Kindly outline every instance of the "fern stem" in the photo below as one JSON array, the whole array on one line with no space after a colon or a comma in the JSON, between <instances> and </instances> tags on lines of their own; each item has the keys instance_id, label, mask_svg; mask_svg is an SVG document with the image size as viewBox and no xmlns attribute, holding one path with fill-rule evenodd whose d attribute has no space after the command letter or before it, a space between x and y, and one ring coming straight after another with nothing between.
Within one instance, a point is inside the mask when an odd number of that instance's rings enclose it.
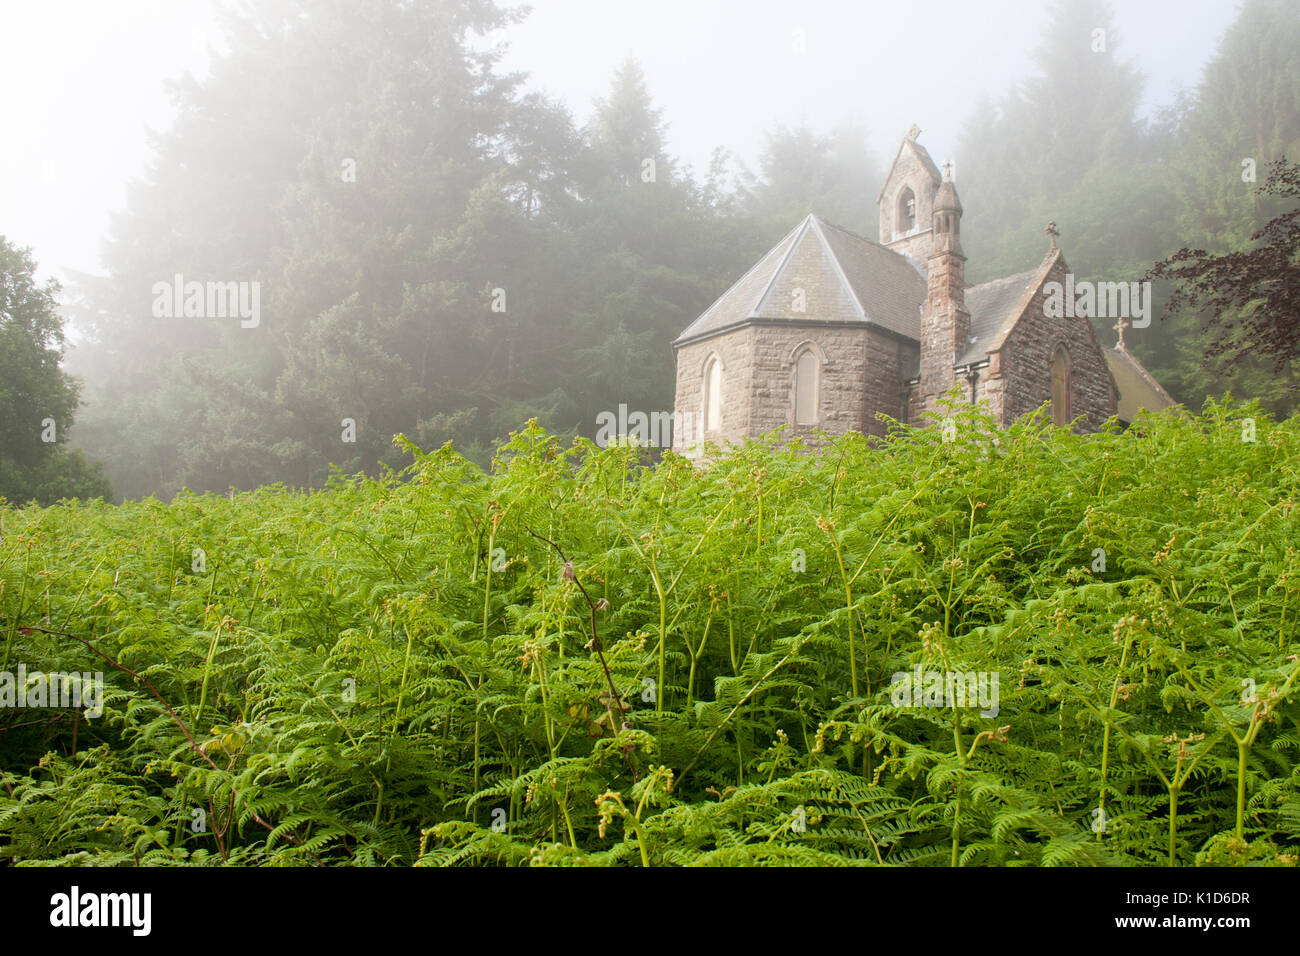
<instances>
[{"instance_id":1,"label":"fern stem","mask_svg":"<svg viewBox=\"0 0 1300 956\"><path fill-rule=\"evenodd\" d=\"M24 606L28 580L28 574L31 557L32 548L28 547L25 551L23 575L17 603L13 619L14 624L10 626L6 640L4 658L0 666L0 670L7 672L9 668L9 661L12 642L16 629L16 622L22 619L24 615Z\"/></svg>"},{"instance_id":2,"label":"fern stem","mask_svg":"<svg viewBox=\"0 0 1300 956\"><path fill-rule=\"evenodd\" d=\"M578 849L575 834L570 816L567 807L567 786L559 804L565 821L571 847L576 850Z\"/></svg>"},{"instance_id":3,"label":"fern stem","mask_svg":"<svg viewBox=\"0 0 1300 956\"><path fill-rule=\"evenodd\" d=\"M191 719L191 723L198 724L204 712L211 671L221 631L221 625L218 624L211 639L206 657L199 701L197 711Z\"/></svg>"},{"instance_id":4,"label":"fern stem","mask_svg":"<svg viewBox=\"0 0 1300 956\"><path fill-rule=\"evenodd\" d=\"M407 639L402 672L399 684L399 690L389 737L396 734L403 707L413 643L413 628L407 627Z\"/></svg>"},{"instance_id":5,"label":"fern stem","mask_svg":"<svg viewBox=\"0 0 1300 956\"><path fill-rule=\"evenodd\" d=\"M1097 838L1100 842L1104 836L1105 824L1105 804L1108 775L1111 728L1111 718L1108 712L1104 727L1101 766L1101 777L1099 791L1099 819L1100 825L1097 830ZM1112 712L1117 705L1120 685L1132 639L1131 631L1127 636L1113 685L1109 708Z\"/></svg>"},{"instance_id":6,"label":"fern stem","mask_svg":"<svg viewBox=\"0 0 1300 956\"><path fill-rule=\"evenodd\" d=\"M955 800L954 817L952 829L952 845L950 866L953 868L960 868L960 863L959 846L960 842L960 816L961 802L959 794Z\"/></svg>"},{"instance_id":7,"label":"fern stem","mask_svg":"<svg viewBox=\"0 0 1300 956\"><path fill-rule=\"evenodd\" d=\"M1236 837L1240 840L1244 839L1245 780L1247 757L1251 745L1243 741L1238 741L1238 751L1236 822Z\"/></svg>"},{"instance_id":8,"label":"fern stem","mask_svg":"<svg viewBox=\"0 0 1300 956\"><path fill-rule=\"evenodd\" d=\"M1176 847L1177 811L1180 788L1172 785L1169 789L1169 814L1168 837L1168 866L1176 866Z\"/></svg>"},{"instance_id":9,"label":"fern stem","mask_svg":"<svg viewBox=\"0 0 1300 956\"><path fill-rule=\"evenodd\" d=\"M832 528L827 531L831 539L837 560L837 564L845 592L846 610L848 614L850 668L852 697L855 699L859 697L856 661L856 643L853 626L855 616L851 588L842 559L841 545Z\"/></svg>"},{"instance_id":10,"label":"fern stem","mask_svg":"<svg viewBox=\"0 0 1300 956\"><path fill-rule=\"evenodd\" d=\"M657 552L651 552L651 575L657 594L659 610L659 636L657 682L655 689L655 709L657 713L662 712L664 699L665 672L667 633L666 632L666 595L659 576L657 565Z\"/></svg>"}]
</instances>

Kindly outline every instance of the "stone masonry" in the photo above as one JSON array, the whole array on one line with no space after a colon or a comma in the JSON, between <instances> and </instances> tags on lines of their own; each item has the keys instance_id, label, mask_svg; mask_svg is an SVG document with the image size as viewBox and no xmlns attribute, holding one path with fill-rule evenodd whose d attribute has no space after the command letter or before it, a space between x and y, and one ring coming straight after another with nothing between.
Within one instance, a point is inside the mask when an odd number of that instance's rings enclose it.
<instances>
[{"instance_id":1,"label":"stone masonry","mask_svg":"<svg viewBox=\"0 0 1300 956\"><path fill-rule=\"evenodd\" d=\"M1173 402L1154 380L1136 394L1147 374L1121 346L1106 351L1098 342L1087 317L1049 318L1044 307L1046 282L1064 282L1068 267L1050 226L1051 248L1036 269L967 288L960 240L961 204L946 163L942 173L917 140L916 127L904 140L879 196L879 244L809 215L678 337L675 409L696 427L674 436L674 450L693 455L700 438L720 444L761 436L784 426L784 435L815 442L815 433L885 435L886 427L877 414L916 425L955 384L963 400L980 402L1003 426L1053 400L1054 388L1068 392L1068 415L1082 431L1098 431L1116 412L1120 397L1111 368L1130 369L1125 401L1155 410ZM721 363L718 428L705 432L705 372L712 358ZM809 410L812 423L796 423L799 401Z\"/></svg>"},{"instance_id":2,"label":"stone masonry","mask_svg":"<svg viewBox=\"0 0 1300 956\"><path fill-rule=\"evenodd\" d=\"M1035 293L998 351L990 354L990 365L977 384L977 394L999 423L1006 425L1051 400L1053 356L1063 346L1070 358L1070 417L1083 418L1075 427L1085 432L1098 431L1115 411L1118 397L1115 385L1089 322L1085 319L1053 319L1045 315L1043 285L1050 281L1064 282L1068 267L1058 249L1044 264Z\"/></svg>"}]
</instances>

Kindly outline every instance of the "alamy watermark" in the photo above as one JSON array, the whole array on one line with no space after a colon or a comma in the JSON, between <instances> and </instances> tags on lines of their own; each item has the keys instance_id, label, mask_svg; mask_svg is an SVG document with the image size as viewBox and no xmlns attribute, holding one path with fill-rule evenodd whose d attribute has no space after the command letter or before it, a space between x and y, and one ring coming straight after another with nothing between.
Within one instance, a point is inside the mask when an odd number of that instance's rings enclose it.
<instances>
[{"instance_id":1,"label":"alamy watermark","mask_svg":"<svg viewBox=\"0 0 1300 956\"><path fill-rule=\"evenodd\" d=\"M49 921L51 926L63 928L90 927L128 927L136 937L150 936L152 896L149 892L109 893L81 892L78 885L72 885L68 893L56 893L50 897L51 910Z\"/></svg>"},{"instance_id":2,"label":"alamy watermark","mask_svg":"<svg viewBox=\"0 0 1300 956\"><path fill-rule=\"evenodd\" d=\"M178 273L170 283L166 281L155 282L151 290L153 295L152 314L155 318L240 318L241 328L256 328L260 323L260 283L256 281L203 282L195 281L186 282L183 275Z\"/></svg>"},{"instance_id":3,"label":"alamy watermark","mask_svg":"<svg viewBox=\"0 0 1300 956\"><path fill-rule=\"evenodd\" d=\"M692 440L692 430L696 441L702 438L702 420L690 412L675 411L671 413L659 411L648 414L640 411L629 412L626 404L619 404L617 412L603 411L597 414L595 443L603 449L611 443L631 439L648 446L666 448L671 446L675 435L681 436L686 441Z\"/></svg>"},{"instance_id":4,"label":"alamy watermark","mask_svg":"<svg viewBox=\"0 0 1300 956\"><path fill-rule=\"evenodd\" d=\"M45 673L37 671L28 673L25 664L18 664L17 673L0 670L0 708L44 708L49 707L84 708L86 718L102 717L104 680L102 672L88 673Z\"/></svg>"},{"instance_id":5,"label":"alamy watermark","mask_svg":"<svg viewBox=\"0 0 1300 956\"><path fill-rule=\"evenodd\" d=\"M982 717L996 717L999 712L999 672L971 672L935 671L923 672L921 665L916 665L912 672L896 672L892 675L890 690L892 704L897 707L953 708L980 707Z\"/></svg>"},{"instance_id":6,"label":"alamy watermark","mask_svg":"<svg viewBox=\"0 0 1300 956\"><path fill-rule=\"evenodd\" d=\"M1053 281L1044 283L1043 289L1045 294L1044 315L1048 318L1108 318L1131 319L1131 328L1140 329L1150 326L1152 313L1153 291L1151 282L1076 282L1073 274L1068 272L1064 284Z\"/></svg>"}]
</instances>

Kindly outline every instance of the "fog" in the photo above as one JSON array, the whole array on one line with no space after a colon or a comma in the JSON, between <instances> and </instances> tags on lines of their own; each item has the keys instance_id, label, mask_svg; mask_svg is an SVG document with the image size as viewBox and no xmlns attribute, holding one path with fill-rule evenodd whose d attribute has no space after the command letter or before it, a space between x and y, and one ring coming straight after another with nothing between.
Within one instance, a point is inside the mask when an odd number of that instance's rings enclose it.
<instances>
[{"instance_id":1,"label":"fog","mask_svg":"<svg viewBox=\"0 0 1300 956\"><path fill-rule=\"evenodd\" d=\"M923 212L945 168L962 202L963 282L970 288L1032 271L1058 243L1079 286L1133 284L1181 248L1235 249L1281 207L1262 187L1274 162L1300 148L1300 86L1293 67L1300 36L1296 5L1281 0L936 4L539 1L531 11L490 0L182 2L10 4L0 16L0 79L15 95L0 156L0 231L15 284L61 280L28 302L36 360L10 377L38 376L11 418L15 496L105 493L116 499L267 485L320 486L334 475L404 467L398 434L424 449L449 443L480 466L530 418L563 439L590 437L621 408L661 422L679 412L678 337L811 214L862 250L917 210L877 208L877 197L905 141L929 170ZM1284 415L1296 404L1290 381L1253 353L1235 367L1203 367L1223 346L1190 304L1155 323L1174 299L1163 281L1145 293L1143 321L1128 329L1128 354L1171 400L1193 407L1230 389ZM1111 346L1118 331L1107 317L1092 324L1095 341Z\"/></svg>"},{"instance_id":2,"label":"fog","mask_svg":"<svg viewBox=\"0 0 1300 956\"><path fill-rule=\"evenodd\" d=\"M918 123L932 152L946 157L980 96L1000 96L1031 72L1027 58L1037 41L1047 9L1042 3L937 1L923 6L842 0L674 0L652 4L623 0L536 0L524 22L494 33L486 43L506 45L502 67L526 73L529 87L556 96L583 118L620 63L630 55L642 63L655 102L664 110L672 153L702 171L715 148L724 147L752 165L761 149L764 131L780 124L829 129L852 120L862 124L877 155L889 154L912 123ZM7 105L5 148L0 151L0 210L4 233L33 248L43 272L102 271L98 250L110 210L122 206L127 181L142 174L150 155L149 129L164 130L174 118L165 84L187 73L205 76L210 52L225 45L214 0L48 0L38 3L8 3L0 11L0 84L23 93ZM1113 10L1120 54L1146 73L1143 113L1169 101L1174 90L1192 86L1238 6L1228 0L1130 0ZM798 32L803 31L805 53L795 53Z\"/></svg>"}]
</instances>

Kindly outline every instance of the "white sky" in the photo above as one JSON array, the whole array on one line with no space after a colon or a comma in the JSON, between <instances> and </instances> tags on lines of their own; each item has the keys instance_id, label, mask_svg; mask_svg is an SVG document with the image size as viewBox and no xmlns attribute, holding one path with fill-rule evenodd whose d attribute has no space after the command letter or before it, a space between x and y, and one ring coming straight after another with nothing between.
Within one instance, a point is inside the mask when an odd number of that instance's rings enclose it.
<instances>
[{"instance_id":1,"label":"white sky","mask_svg":"<svg viewBox=\"0 0 1300 956\"><path fill-rule=\"evenodd\" d=\"M534 0L532 16L502 37L512 48L501 68L531 73L530 85L567 102L580 122L589 115L591 99L604 93L614 71L628 55L640 59L656 103L663 109L673 153L702 172L715 146L724 145L753 166L766 128L805 122L822 131L853 119L865 124L876 156L886 163L913 121L923 129L922 140L938 160L950 154L966 116L984 91L999 95L1027 73L1026 59L1041 33L1044 4L1037 0L935 0L927 3L838 0ZM122 205L125 183L142 172L149 154L146 128L165 129L172 115L162 82L190 71L202 76L217 37L212 0L0 0L0 89L6 91L0 138L0 234L34 250L43 276L68 268L100 272L98 250L110 210ZM1192 87L1238 9L1235 0L1117 0L1113 53L1136 64L1148 77L1146 108L1164 104L1178 86ZM805 53L794 52L796 30L804 36ZM873 195L880 184L863 182Z\"/></svg>"}]
</instances>

